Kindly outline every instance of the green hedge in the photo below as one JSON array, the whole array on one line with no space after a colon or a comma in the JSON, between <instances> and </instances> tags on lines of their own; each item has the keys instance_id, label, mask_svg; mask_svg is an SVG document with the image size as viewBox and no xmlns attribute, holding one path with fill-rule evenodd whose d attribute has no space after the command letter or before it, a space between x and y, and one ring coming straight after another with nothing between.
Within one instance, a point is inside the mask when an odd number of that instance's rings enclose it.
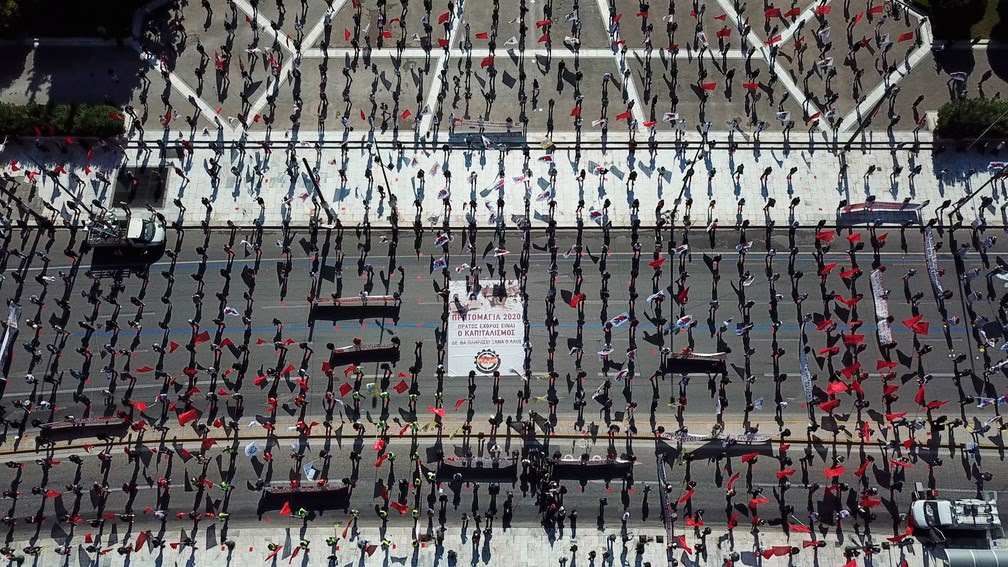
<instances>
[{"instance_id":1,"label":"green hedge","mask_svg":"<svg viewBox=\"0 0 1008 567\"><path fill-rule=\"evenodd\" d=\"M40 105L31 103L23 105L0 103L0 136L36 136L40 133L44 136L68 136L112 138L125 133L124 121L118 119L121 115L121 110L113 106L101 104L53 105Z\"/></svg>"},{"instance_id":2,"label":"green hedge","mask_svg":"<svg viewBox=\"0 0 1008 567\"><path fill-rule=\"evenodd\" d=\"M988 139L1008 139L1008 100L1000 99L977 98L973 99L958 100L945 103L939 110L938 117L937 134L943 137L961 139L976 138L986 131L984 137ZM996 120L994 126L987 130Z\"/></svg>"}]
</instances>

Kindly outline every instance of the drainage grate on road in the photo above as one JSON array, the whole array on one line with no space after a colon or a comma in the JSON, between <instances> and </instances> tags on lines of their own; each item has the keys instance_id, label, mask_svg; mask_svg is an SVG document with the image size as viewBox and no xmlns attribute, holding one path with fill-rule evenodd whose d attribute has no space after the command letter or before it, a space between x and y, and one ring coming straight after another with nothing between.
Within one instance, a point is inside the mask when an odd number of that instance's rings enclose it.
<instances>
[{"instance_id":1,"label":"drainage grate on road","mask_svg":"<svg viewBox=\"0 0 1008 567\"><path fill-rule=\"evenodd\" d=\"M145 207L149 205L156 208L164 207L166 185L169 171L167 167L139 166L141 167L124 167L120 169L116 182L112 202L107 205L113 207L121 201L126 203L130 207Z\"/></svg>"}]
</instances>

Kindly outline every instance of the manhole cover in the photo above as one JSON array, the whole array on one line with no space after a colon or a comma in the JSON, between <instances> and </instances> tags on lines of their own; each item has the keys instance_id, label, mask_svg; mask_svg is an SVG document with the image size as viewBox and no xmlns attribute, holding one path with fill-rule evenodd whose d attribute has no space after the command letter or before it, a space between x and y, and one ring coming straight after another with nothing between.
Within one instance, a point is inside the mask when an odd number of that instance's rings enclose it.
<instances>
[{"instance_id":1,"label":"manhole cover","mask_svg":"<svg viewBox=\"0 0 1008 567\"><path fill-rule=\"evenodd\" d=\"M164 207L165 191L169 171L167 167L125 167L120 169L117 179L112 201L108 206L113 207L124 201L128 207L145 207L149 205L156 208Z\"/></svg>"}]
</instances>

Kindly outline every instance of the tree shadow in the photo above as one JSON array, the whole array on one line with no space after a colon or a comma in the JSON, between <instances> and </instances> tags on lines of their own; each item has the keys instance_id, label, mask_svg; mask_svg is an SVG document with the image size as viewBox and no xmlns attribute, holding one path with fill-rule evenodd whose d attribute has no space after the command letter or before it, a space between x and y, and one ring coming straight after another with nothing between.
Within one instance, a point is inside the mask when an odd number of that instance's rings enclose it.
<instances>
[{"instance_id":1,"label":"tree shadow","mask_svg":"<svg viewBox=\"0 0 1008 567\"><path fill-rule=\"evenodd\" d=\"M971 27L983 18L986 8L986 2L1000 0L969 0L954 2L948 2L944 0L940 0L932 3L931 23L933 33L936 39L971 39ZM1003 8L999 6L999 12Z\"/></svg>"}]
</instances>

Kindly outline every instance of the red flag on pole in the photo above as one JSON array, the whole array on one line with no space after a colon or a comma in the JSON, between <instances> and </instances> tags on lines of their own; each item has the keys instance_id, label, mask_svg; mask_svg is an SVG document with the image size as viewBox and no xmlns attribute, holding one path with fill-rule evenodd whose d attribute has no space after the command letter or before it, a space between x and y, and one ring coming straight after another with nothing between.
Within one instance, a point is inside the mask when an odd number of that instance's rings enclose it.
<instances>
[{"instance_id":1,"label":"red flag on pole","mask_svg":"<svg viewBox=\"0 0 1008 567\"><path fill-rule=\"evenodd\" d=\"M196 409L191 409L178 415L178 420L180 425L184 426L188 423L198 418L199 415Z\"/></svg>"},{"instance_id":2,"label":"red flag on pole","mask_svg":"<svg viewBox=\"0 0 1008 567\"><path fill-rule=\"evenodd\" d=\"M824 469L824 473L827 478L833 478L841 476L845 471L845 467L842 465L836 467Z\"/></svg>"}]
</instances>

